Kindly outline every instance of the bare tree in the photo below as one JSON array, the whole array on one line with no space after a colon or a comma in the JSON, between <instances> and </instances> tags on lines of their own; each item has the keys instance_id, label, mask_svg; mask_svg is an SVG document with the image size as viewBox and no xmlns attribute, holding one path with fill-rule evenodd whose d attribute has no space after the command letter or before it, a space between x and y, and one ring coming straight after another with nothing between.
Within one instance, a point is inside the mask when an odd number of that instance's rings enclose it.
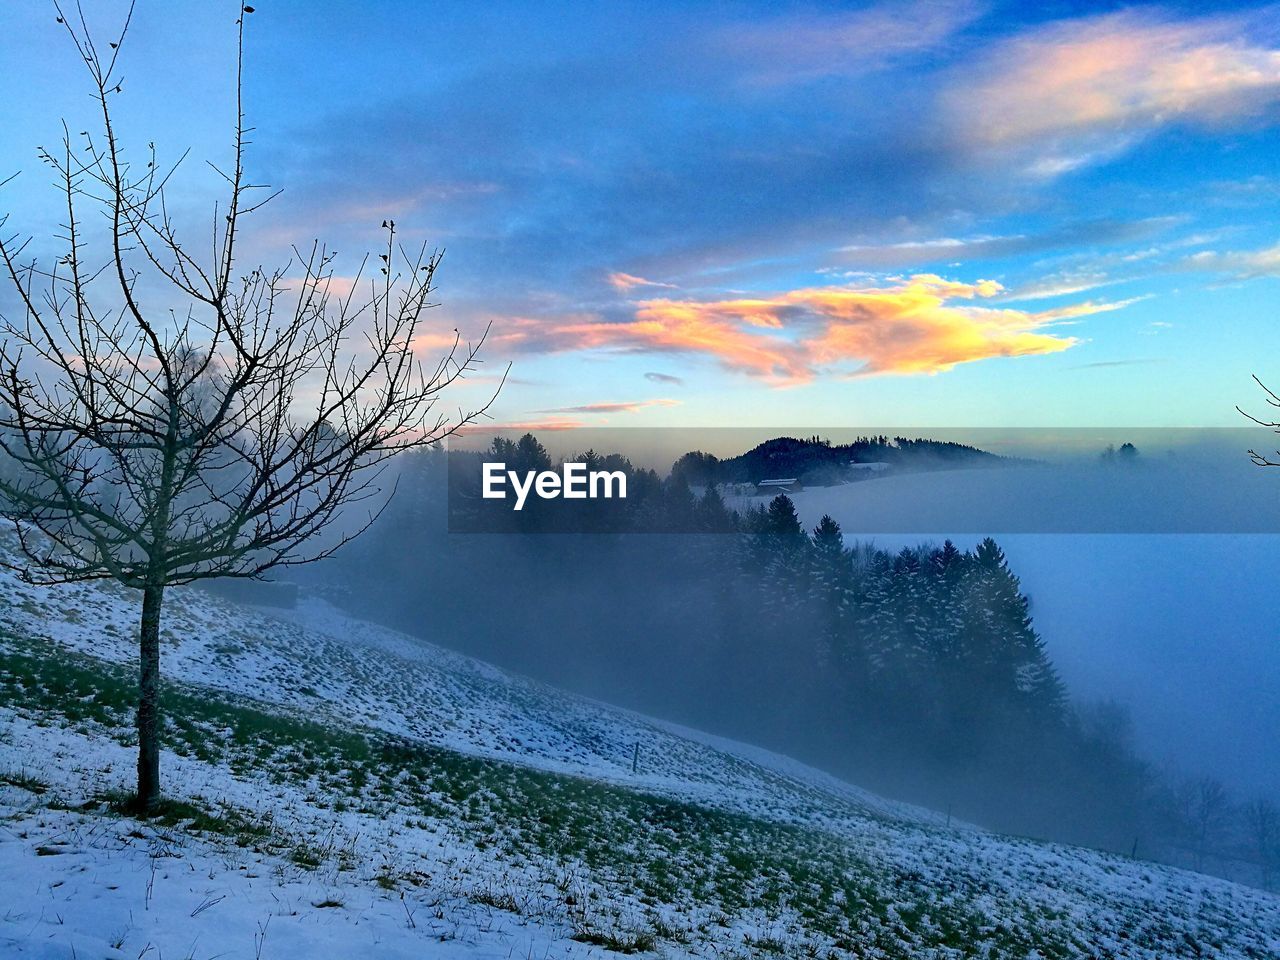
<instances>
[{"instance_id":1,"label":"bare tree","mask_svg":"<svg viewBox=\"0 0 1280 960\"><path fill-rule=\"evenodd\" d=\"M29 240L0 240L0 258L19 299L15 316L0 317L0 447L10 462L0 474L0 493L26 559L15 564L28 581L48 584L109 578L141 592L137 799L141 811L153 809L159 796L160 622L166 587L214 577L257 577L273 567L310 562L328 555L368 526L390 494L379 480L397 453L437 442L483 414L489 404L448 417L435 412L441 393L474 368L481 343L463 344L454 330L444 356L425 368L414 353L440 259L424 247L413 253L397 243L394 222L383 222L387 244L378 258L366 257L351 285L335 282L333 253L318 244L298 252L284 269L240 271L235 254L244 219L271 197L244 175L247 129L241 100L246 6L237 22L236 107L233 161L224 172L226 198L215 207L211 250L199 256L180 239L164 195L177 164L161 171L153 144L140 161L127 159L113 119L112 101L121 91L116 65L132 20L132 8L118 37L105 48L96 43L78 6L57 12L91 78L99 121L97 131L73 138L66 126L59 150L38 152L55 177L66 218L56 260L23 259ZM100 251L84 225L86 207L106 215Z\"/></svg>"},{"instance_id":2,"label":"bare tree","mask_svg":"<svg viewBox=\"0 0 1280 960\"><path fill-rule=\"evenodd\" d=\"M1195 870L1202 871L1209 854L1218 848L1231 819L1231 804L1229 795L1223 783L1212 776L1203 776L1183 782L1179 790L1178 800L1182 822L1195 857Z\"/></svg>"},{"instance_id":3,"label":"bare tree","mask_svg":"<svg viewBox=\"0 0 1280 960\"><path fill-rule=\"evenodd\" d=\"M1277 865L1280 860L1280 806L1268 798L1257 798L1247 803L1242 810L1247 841L1251 854L1257 858L1262 886L1269 891L1273 887Z\"/></svg>"}]
</instances>

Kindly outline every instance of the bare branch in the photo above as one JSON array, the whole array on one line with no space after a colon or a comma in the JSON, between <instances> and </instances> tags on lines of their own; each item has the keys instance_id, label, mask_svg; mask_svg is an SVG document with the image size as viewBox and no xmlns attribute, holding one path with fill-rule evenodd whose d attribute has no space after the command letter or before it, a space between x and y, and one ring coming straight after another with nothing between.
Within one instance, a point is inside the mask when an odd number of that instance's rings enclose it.
<instances>
[{"instance_id":1,"label":"bare branch","mask_svg":"<svg viewBox=\"0 0 1280 960\"><path fill-rule=\"evenodd\" d=\"M247 126L243 98L245 15L238 17L233 160L217 170L228 190L211 223L212 249L206 262L189 252L168 212L165 191L187 155L161 169L154 144L147 144L145 167L135 174L117 132L111 99L122 89L118 66L133 10L107 56L101 55L79 5L57 12L90 77L101 129L74 137L65 124L60 152L40 155L54 172L65 213L63 251L49 268L27 257L28 240L0 239L0 264L17 294L22 316L0 318L0 454L0 495L28 559L23 575L49 582L110 577L131 586L164 585L221 576L258 576L274 566L314 562L360 534L387 503L381 480L392 457L440 441L486 414L494 396L451 417L437 413L436 402L475 369L488 330L472 345L454 332L451 345L427 366L417 353L442 256L424 247L412 254L399 245L394 221L386 220L383 252L362 261L351 288L336 292L333 253L317 242L277 269L237 273L237 246L247 218L278 194L246 177ZM86 207L106 215L108 247L95 258L82 227ZM321 542L322 534L359 504L363 518ZM265 190L265 200L246 200L254 190Z\"/></svg>"}]
</instances>

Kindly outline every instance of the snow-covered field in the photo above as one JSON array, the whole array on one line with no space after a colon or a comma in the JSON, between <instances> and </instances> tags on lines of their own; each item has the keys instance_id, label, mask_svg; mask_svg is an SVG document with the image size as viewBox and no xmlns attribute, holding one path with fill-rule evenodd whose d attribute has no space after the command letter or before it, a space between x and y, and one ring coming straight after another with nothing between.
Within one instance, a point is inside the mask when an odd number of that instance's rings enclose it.
<instances>
[{"instance_id":1,"label":"snow-covered field","mask_svg":"<svg viewBox=\"0 0 1280 960\"><path fill-rule=\"evenodd\" d=\"M0 573L0 956L31 957L587 957L617 951L672 956L1280 957L1280 898L1215 879L1084 850L992 835L868 793L791 760L570 695L409 637L344 617L318 602L288 615L241 608L192 589L169 593L164 651L169 717L164 773L172 801L162 820L142 824L114 812L132 774L130 716L135 598L109 584L36 589Z\"/></svg>"}]
</instances>

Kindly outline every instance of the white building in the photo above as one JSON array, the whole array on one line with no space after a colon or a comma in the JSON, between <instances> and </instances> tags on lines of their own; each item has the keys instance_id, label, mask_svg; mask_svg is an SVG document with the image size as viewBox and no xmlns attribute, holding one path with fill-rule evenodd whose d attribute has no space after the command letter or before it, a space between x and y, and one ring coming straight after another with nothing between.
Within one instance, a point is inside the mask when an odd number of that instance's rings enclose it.
<instances>
[{"instance_id":1,"label":"white building","mask_svg":"<svg viewBox=\"0 0 1280 960\"><path fill-rule=\"evenodd\" d=\"M780 493L788 493L800 489L801 486L797 478L784 478L780 479L770 479L757 482L757 492L761 494Z\"/></svg>"},{"instance_id":2,"label":"white building","mask_svg":"<svg viewBox=\"0 0 1280 960\"><path fill-rule=\"evenodd\" d=\"M872 476L880 474L886 471L890 468L891 464L884 462L849 462L850 472L857 476Z\"/></svg>"}]
</instances>

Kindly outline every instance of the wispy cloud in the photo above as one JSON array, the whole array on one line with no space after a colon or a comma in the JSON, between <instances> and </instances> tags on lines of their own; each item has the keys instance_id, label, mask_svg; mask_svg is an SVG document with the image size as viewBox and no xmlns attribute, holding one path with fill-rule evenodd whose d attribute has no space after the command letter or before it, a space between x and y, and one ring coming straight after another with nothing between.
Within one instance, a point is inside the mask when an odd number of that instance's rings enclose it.
<instances>
[{"instance_id":1,"label":"wispy cloud","mask_svg":"<svg viewBox=\"0 0 1280 960\"><path fill-rule=\"evenodd\" d=\"M1076 295L1121 281L1100 272L1090 271L1065 271L1021 285L1010 291L1007 299L1014 301L1034 301Z\"/></svg>"},{"instance_id":2,"label":"wispy cloud","mask_svg":"<svg viewBox=\"0 0 1280 960\"><path fill-rule=\"evenodd\" d=\"M942 237L877 244L861 243L840 247L837 252L849 259L862 263L881 266L926 263L943 259L975 259L1021 249L1027 244L1029 238L1021 235L1011 236L997 236L984 235L964 238Z\"/></svg>"},{"instance_id":3,"label":"wispy cloud","mask_svg":"<svg viewBox=\"0 0 1280 960\"><path fill-rule=\"evenodd\" d=\"M1160 216L1130 220L1111 218L1073 221L1035 232L1006 234L983 234L964 237L929 237L886 243L861 243L845 245L834 251L843 262L870 267L887 267L937 263L945 261L970 262L1013 257L1087 245L1095 249L1126 244L1156 235L1178 224L1178 217Z\"/></svg>"},{"instance_id":4,"label":"wispy cloud","mask_svg":"<svg viewBox=\"0 0 1280 960\"><path fill-rule=\"evenodd\" d=\"M679 406L680 401L674 399L660 398L630 401L600 402L581 405L548 409L537 412L549 414L589 414L634 413L647 408Z\"/></svg>"},{"instance_id":5,"label":"wispy cloud","mask_svg":"<svg viewBox=\"0 0 1280 960\"><path fill-rule=\"evenodd\" d=\"M1093 315L1115 311L1150 298L1150 294L1114 301L1097 302L1092 300L1042 311L1034 314L1041 325L1057 325L1077 322L1081 318Z\"/></svg>"},{"instance_id":6,"label":"wispy cloud","mask_svg":"<svg viewBox=\"0 0 1280 960\"><path fill-rule=\"evenodd\" d=\"M623 272L612 272L607 279L608 283L619 291L628 291L638 287L646 287L676 289L674 284L651 280Z\"/></svg>"},{"instance_id":7,"label":"wispy cloud","mask_svg":"<svg viewBox=\"0 0 1280 960\"><path fill-rule=\"evenodd\" d=\"M1237 279L1254 279L1262 277L1280 277L1280 242L1273 246L1263 249L1235 251L1202 251L1191 255L1181 263L1184 268L1227 274Z\"/></svg>"},{"instance_id":8,"label":"wispy cloud","mask_svg":"<svg viewBox=\"0 0 1280 960\"><path fill-rule=\"evenodd\" d=\"M1180 122L1214 127L1253 118L1280 98L1280 49L1262 38L1262 13L1253 18L1227 15L1178 20L1166 19L1151 11L1130 11L1052 23L993 45L983 61L961 73L943 99L962 139L982 147L1011 148L1031 145L1035 153L1028 170L1047 176L1057 175L1121 149L1160 126Z\"/></svg>"},{"instance_id":9,"label":"wispy cloud","mask_svg":"<svg viewBox=\"0 0 1280 960\"><path fill-rule=\"evenodd\" d=\"M1076 365L1069 368L1075 370L1128 367L1155 364L1165 362L1163 358L1132 358L1115 360L1099 361Z\"/></svg>"},{"instance_id":10,"label":"wispy cloud","mask_svg":"<svg viewBox=\"0 0 1280 960\"><path fill-rule=\"evenodd\" d=\"M742 75L751 83L768 86L802 83L834 77L852 78L885 68L905 58L936 50L979 17L982 5L966 0L910 0L830 13L788 13L773 17L755 17L750 23L739 23L712 33L713 53L739 61Z\"/></svg>"},{"instance_id":11,"label":"wispy cloud","mask_svg":"<svg viewBox=\"0 0 1280 960\"><path fill-rule=\"evenodd\" d=\"M684 386L685 382L683 378L677 376L659 372L646 372L644 375L645 379L657 383Z\"/></svg>"}]
</instances>

